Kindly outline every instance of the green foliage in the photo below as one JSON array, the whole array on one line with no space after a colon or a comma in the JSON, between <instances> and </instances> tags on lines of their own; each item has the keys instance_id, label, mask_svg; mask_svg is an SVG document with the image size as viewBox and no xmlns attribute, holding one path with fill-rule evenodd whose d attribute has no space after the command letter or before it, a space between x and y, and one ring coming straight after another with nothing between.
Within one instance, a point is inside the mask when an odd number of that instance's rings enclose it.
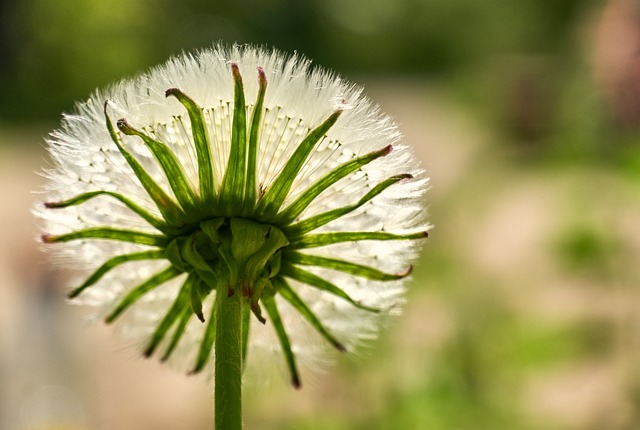
<instances>
[{"instance_id":1,"label":"green foliage","mask_svg":"<svg viewBox=\"0 0 640 430\"><path fill-rule=\"evenodd\" d=\"M596 226L577 222L569 226L560 236L557 240L556 247L556 251L560 259L568 269L584 274L605 276L610 272L613 261L620 250L620 245L610 233L610 232Z\"/></svg>"},{"instance_id":2,"label":"green foliage","mask_svg":"<svg viewBox=\"0 0 640 430\"><path fill-rule=\"evenodd\" d=\"M39 0L25 0L18 3L0 18L0 37L6 40L0 47L4 65L0 78L13 84L4 87L5 95L0 103L0 116L11 118L53 118L63 110L69 110L73 100L82 99L95 88L157 63L168 56L186 49L205 47L218 40L271 45L287 51L297 51L326 66L335 67L343 73L407 72L440 76L462 73L473 80L478 66L484 67L503 55L549 55L561 58L575 51L575 27L592 9L595 1L521 1L493 0L482 2L470 0L383 0L371 1L361 0L314 2L306 0L215 2L199 0L118 0L108 3L73 0L54 2Z\"/></svg>"}]
</instances>

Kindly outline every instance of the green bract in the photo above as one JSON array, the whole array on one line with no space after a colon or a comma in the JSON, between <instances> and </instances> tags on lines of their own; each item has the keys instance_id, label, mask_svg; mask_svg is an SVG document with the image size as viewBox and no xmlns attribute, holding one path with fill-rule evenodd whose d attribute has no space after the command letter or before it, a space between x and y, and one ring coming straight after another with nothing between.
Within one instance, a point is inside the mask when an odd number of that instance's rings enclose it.
<instances>
[{"instance_id":1,"label":"green bract","mask_svg":"<svg viewBox=\"0 0 640 430\"><path fill-rule=\"evenodd\" d=\"M197 161L197 177L195 182L168 142L163 142L153 131L153 125L130 123L125 118L112 122L110 102L104 103L104 126L130 170L157 208L158 215L117 190L98 190L86 192L66 200L45 204L49 208L65 208L84 204L93 199L115 199L154 229L155 233L111 226L82 228L69 233L42 236L45 242L52 243L98 239L144 245L149 249L112 256L68 296L77 297L120 266L136 261L159 260L166 262L166 266L128 290L105 318L108 323L115 321L142 297L182 274L186 274L173 303L160 319L145 348L147 357L160 351L161 360L167 360L182 340L188 323L194 316L206 324L192 372L200 372L210 360L216 334L216 306L212 306L210 315L203 314L203 303L214 292L231 296L240 295L243 303L243 357L247 354L249 320L251 312L262 323L269 321L274 328L295 386L301 385L296 359L276 297L284 299L328 342L342 352L346 347L295 289L292 280L333 296L358 309L373 313L389 310L363 304L351 297L341 285L308 269L314 266L372 281L392 281L408 276L411 265L400 273L386 273L376 268L342 259L305 253L305 249L321 247L342 243L368 241L402 241L426 237L426 231L396 234L388 231L349 231L346 227L336 231L317 231L321 227L352 213L397 183L411 179L411 174L394 174L379 181L366 192L339 206L305 217L304 212L324 191L392 151L391 145L348 159L314 180L288 201L293 185L311 154L340 118L343 110L338 108L305 134L268 187L258 182L258 154L265 149L260 147L267 79L262 67L258 69L257 98L248 106L238 64L231 63L228 83L234 87L229 155L216 153L207 119L208 111L179 89L170 87L165 94L181 103L190 121L189 143ZM123 135L135 137L152 155L164 176L173 196L159 183L138 156L123 143ZM227 160L225 173L216 181L215 166L223 157Z\"/></svg>"}]
</instances>

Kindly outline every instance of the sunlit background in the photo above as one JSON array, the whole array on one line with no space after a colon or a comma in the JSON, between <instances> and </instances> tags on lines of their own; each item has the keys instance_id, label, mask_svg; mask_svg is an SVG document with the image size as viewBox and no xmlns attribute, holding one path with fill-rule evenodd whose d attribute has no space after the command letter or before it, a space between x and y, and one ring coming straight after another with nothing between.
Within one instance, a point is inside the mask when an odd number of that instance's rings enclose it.
<instances>
[{"instance_id":1,"label":"sunlit background","mask_svg":"<svg viewBox=\"0 0 640 430\"><path fill-rule=\"evenodd\" d=\"M240 0L221 2L206 0L5 0L0 3L0 430L158 430L203 429L212 427L211 385L140 358L101 323L91 324L89 311L64 302L67 274L51 266L40 250L29 210L41 177L34 173L47 163L42 140L59 122L60 115L99 87L152 66L179 52L209 46L216 41L262 44L302 54L365 86L368 94L397 120L433 180L427 205L434 228L414 273L406 310L363 355L340 357L337 365L296 391L286 385L286 375L264 375L279 382L246 390L245 419L247 429L611 430L640 429L640 6L636 0Z\"/></svg>"}]
</instances>

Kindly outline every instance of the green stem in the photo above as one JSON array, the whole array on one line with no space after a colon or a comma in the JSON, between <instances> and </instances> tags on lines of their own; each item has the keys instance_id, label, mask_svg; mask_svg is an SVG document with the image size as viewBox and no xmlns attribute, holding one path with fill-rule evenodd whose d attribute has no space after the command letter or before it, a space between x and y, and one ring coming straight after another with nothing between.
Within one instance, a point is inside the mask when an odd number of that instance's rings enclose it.
<instances>
[{"instance_id":1,"label":"green stem","mask_svg":"<svg viewBox=\"0 0 640 430\"><path fill-rule=\"evenodd\" d=\"M216 315L217 321L216 327L215 350L215 428L219 430L241 430L242 426L241 395L242 362L242 309L243 305L242 298L239 288L233 288L229 285L223 285L217 292L215 305L217 309ZM234 289L235 293L229 297L228 292Z\"/></svg>"}]
</instances>

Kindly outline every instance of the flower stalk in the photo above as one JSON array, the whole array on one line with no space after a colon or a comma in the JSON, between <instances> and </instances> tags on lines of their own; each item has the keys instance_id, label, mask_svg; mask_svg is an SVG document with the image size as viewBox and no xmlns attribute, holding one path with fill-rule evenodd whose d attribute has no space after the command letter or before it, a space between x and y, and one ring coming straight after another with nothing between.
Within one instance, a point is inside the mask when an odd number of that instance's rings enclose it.
<instances>
[{"instance_id":1,"label":"flower stalk","mask_svg":"<svg viewBox=\"0 0 640 430\"><path fill-rule=\"evenodd\" d=\"M215 429L241 430L242 426L242 380L243 358L242 348L243 342L243 319L243 301L239 294L234 293L234 286L229 285L227 288L223 288L217 296L215 301L216 313L216 329L215 349L216 353L215 360L215 383L214 393Z\"/></svg>"}]
</instances>

